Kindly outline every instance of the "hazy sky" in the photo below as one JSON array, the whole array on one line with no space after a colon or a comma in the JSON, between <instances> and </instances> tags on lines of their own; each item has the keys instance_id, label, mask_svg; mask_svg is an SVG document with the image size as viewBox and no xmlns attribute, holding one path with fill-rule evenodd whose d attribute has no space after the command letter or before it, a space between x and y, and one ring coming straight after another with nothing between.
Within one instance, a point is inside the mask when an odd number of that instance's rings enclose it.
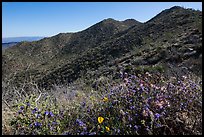
<instances>
[{"instance_id":1,"label":"hazy sky","mask_svg":"<svg viewBox=\"0 0 204 137\"><path fill-rule=\"evenodd\" d=\"M75 32L83 30L106 18L111 18L121 21L127 19L132 18L141 22L145 22L152 18L163 10L169 8L173 6L182 6L186 8L190 8L197 9L202 11L202 2L2 2L2 37L10 37L33 36L51 36L55 35L59 33L70 32Z\"/></svg>"}]
</instances>

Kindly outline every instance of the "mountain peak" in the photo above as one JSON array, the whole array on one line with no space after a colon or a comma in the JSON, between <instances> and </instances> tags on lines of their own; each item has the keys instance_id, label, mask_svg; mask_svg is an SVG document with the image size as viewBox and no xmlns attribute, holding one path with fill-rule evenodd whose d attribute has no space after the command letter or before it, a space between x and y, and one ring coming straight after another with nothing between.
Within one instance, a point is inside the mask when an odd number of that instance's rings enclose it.
<instances>
[{"instance_id":1,"label":"mountain peak","mask_svg":"<svg viewBox=\"0 0 204 137\"><path fill-rule=\"evenodd\" d=\"M194 13L195 11L195 10L188 8L190 9L187 9L183 7L177 6L173 6L173 7L166 9L161 12L151 19L148 21L144 23L146 23L154 21L159 21L157 20L163 19L163 21L168 20L170 19L167 17L174 17L178 16L179 17L183 17L184 13L186 16L193 14L196 14Z\"/></svg>"},{"instance_id":2,"label":"mountain peak","mask_svg":"<svg viewBox=\"0 0 204 137\"><path fill-rule=\"evenodd\" d=\"M166 9L160 13L169 13L178 12L176 11L181 12L188 10L187 9L183 7L179 6L173 6L173 7Z\"/></svg>"},{"instance_id":3,"label":"mountain peak","mask_svg":"<svg viewBox=\"0 0 204 137\"><path fill-rule=\"evenodd\" d=\"M117 21L115 19L111 18L108 18L104 19L104 21Z\"/></svg>"},{"instance_id":4,"label":"mountain peak","mask_svg":"<svg viewBox=\"0 0 204 137\"><path fill-rule=\"evenodd\" d=\"M185 9L182 7L178 6L174 6L169 9L170 10L181 9Z\"/></svg>"},{"instance_id":5,"label":"mountain peak","mask_svg":"<svg viewBox=\"0 0 204 137\"><path fill-rule=\"evenodd\" d=\"M112 18L108 18L103 20L100 22L105 23L109 23L120 22Z\"/></svg>"},{"instance_id":6,"label":"mountain peak","mask_svg":"<svg viewBox=\"0 0 204 137\"><path fill-rule=\"evenodd\" d=\"M137 20L133 19L127 19L122 22L125 22L134 21L135 22Z\"/></svg>"},{"instance_id":7,"label":"mountain peak","mask_svg":"<svg viewBox=\"0 0 204 137\"><path fill-rule=\"evenodd\" d=\"M142 23L134 19L127 19L121 22L123 22L123 23L129 26L134 26L135 25L142 24Z\"/></svg>"}]
</instances>

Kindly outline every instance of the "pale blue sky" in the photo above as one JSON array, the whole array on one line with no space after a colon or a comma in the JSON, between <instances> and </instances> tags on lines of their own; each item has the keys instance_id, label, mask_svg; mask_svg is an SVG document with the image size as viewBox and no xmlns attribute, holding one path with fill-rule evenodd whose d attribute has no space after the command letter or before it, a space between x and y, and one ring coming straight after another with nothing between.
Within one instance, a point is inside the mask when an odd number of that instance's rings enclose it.
<instances>
[{"instance_id":1,"label":"pale blue sky","mask_svg":"<svg viewBox=\"0 0 204 137\"><path fill-rule=\"evenodd\" d=\"M116 20L123 20L127 19L132 18L141 22L145 22L152 18L163 10L169 8L173 6L182 6L186 8L190 8L202 10L202 2L2 2L2 37L10 37L33 36L52 36L58 34L58 33L75 32L83 30L106 18L112 18Z\"/></svg>"}]
</instances>

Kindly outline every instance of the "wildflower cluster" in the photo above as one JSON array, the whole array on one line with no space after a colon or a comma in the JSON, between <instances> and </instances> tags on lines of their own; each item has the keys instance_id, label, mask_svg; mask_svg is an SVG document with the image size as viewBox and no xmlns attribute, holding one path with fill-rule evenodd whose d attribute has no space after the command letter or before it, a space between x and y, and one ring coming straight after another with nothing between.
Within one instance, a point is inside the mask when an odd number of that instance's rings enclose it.
<instances>
[{"instance_id":1,"label":"wildflower cluster","mask_svg":"<svg viewBox=\"0 0 204 137\"><path fill-rule=\"evenodd\" d=\"M47 100L38 104L33 103L32 99L28 100L23 103L18 105L17 110L17 114L15 118L11 123L15 126L16 134L66 134L73 135L141 135L180 134L199 134L202 130L201 126L202 122L202 89L201 87L203 82L197 83L185 76L181 78L171 78L167 79L160 74L152 74L146 73L142 75L133 75L126 73L120 73L121 80L117 83L111 83L105 88L97 87L100 89L106 89L103 91L94 95L86 96L87 100L80 101L73 106L73 109L66 110L68 109L61 110L55 103L51 103ZM79 94L75 95L80 98Z\"/></svg>"},{"instance_id":2,"label":"wildflower cluster","mask_svg":"<svg viewBox=\"0 0 204 137\"><path fill-rule=\"evenodd\" d=\"M63 111L60 111L55 108L52 106L50 106L49 98L47 98L39 105L38 105L34 102L35 98L34 96L31 96L30 99L26 99L24 102L17 105L14 105L14 110L15 108L17 112L14 119L11 121L11 125L15 126L16 133L14 134L21 134L19 135L28 134L34 135L41 134L45 134L43 135L50 134L56 134L61 133L61 126L62 128L61 120L67 116L64 116Z\"/></svg>"}]
</instances>

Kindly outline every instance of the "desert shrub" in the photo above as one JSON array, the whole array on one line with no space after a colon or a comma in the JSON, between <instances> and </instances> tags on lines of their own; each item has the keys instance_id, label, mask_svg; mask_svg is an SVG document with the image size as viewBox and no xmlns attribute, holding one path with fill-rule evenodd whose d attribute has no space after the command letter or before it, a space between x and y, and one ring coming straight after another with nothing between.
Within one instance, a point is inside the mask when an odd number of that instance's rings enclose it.
<instances>
[{"instance_id":1,"label":"desert shrub","mask_svg":"<svg viewBox=\"0 0 204 137\"><path fill-rule=\"evenodd\" d=\"M172 77L167 79L160 73L145 73L135 75L121 72L119 74L121 79L117 83L110 79L105 78L101 79L99 83L95 85L97 89L89 87L77 89L77 85L67 87L59 86L45 96L41 96L41 100L36 101L37 96L31 96L15 106L14 109L16 113L15 118L12 119L11 124L16 132L13 134L41 134L45 135L50 134L90 135L162 135L166 134L170 135L179 134L183 135L198 134L202 134L202 80L196 81L191 76L184 76L180 79Z\"/></svg>"}]
</instances>

